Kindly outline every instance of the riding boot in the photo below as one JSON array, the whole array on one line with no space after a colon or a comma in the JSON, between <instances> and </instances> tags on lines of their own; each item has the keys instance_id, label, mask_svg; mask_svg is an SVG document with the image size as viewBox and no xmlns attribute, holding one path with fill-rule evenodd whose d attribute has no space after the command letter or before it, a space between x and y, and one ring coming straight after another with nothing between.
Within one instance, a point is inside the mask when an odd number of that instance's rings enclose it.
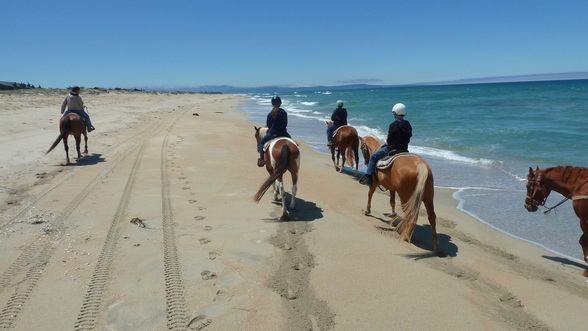
<instances>
[{"instance_id":1,"label":"riding boot","mask_svg":"<svg viewBox=\"0 0 588 331\"><path fill-rule=\"evenodd\" d=\"M363 185L372 186L372 175L368 174L364 174L360 180L359 179L359 183Z\"/></svg>"}]
</instances>

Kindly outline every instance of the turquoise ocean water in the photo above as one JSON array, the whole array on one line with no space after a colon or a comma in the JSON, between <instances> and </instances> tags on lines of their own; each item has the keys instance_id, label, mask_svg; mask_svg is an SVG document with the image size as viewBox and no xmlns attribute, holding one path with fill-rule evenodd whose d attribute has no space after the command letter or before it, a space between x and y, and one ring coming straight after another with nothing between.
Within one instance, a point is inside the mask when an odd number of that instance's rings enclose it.
<instances>
[{"instance_id":1,"label":"turquoise ocean water","mask_svg":"<svg viewBox=\"0 0 588 331\"><path fill-rule=\"evenodd\" d=\"M435 177L435 186L457 189L453 197L459 201L459 209L495 228L518 238L529 241L576 261L583 261L578 240L581 233L578 220L569 201L546 216L540 211L530 214L524 207L526 176L529 168L568 165L588 167L586 148L588 144L588 80L554 81L438 86L418 86L336 91L320 90L307 92L279 93L289 117L289 131L293 138L304 140L319 152L328 154L324 120L329 119L337 100L343 100L349 114L349 124L355 126L361 136L375 134L384 140L392 118L391 109L397 101L407 105L408 114L406 118L413 125L413 135L409 150L424 157L431 166ZM264 125L266 115L271 109L270 100L274 93L245 94L251 100L240 109L248 114L251 121ZM553 206L564 197L554 192L547 201L547 206ZM366 170L362 160L360 171Z\"/></svg>"}]
</instances>

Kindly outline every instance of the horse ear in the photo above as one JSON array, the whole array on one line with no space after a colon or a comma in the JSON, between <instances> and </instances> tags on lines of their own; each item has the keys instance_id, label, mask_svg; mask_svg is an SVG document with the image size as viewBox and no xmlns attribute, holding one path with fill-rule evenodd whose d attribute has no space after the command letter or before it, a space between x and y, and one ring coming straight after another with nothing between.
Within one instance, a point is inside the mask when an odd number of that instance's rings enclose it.
<instances>
[{"instance_id":1,"label":"horse ear","mask_svg":"<svg viewBox=\"0 0 588 331\"><path fill-rule=\"evenodd\" d=\"M533 172L533 171L532 167L529 167L529 174L532 174Z\"/></svg>"}]
</instances>

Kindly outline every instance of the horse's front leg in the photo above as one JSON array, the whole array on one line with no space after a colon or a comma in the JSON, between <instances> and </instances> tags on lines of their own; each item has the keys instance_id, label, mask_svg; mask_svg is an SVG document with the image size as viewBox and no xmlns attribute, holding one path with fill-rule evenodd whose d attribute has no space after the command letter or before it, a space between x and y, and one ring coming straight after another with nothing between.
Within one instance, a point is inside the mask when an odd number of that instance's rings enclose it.
<instances>
[{"instance_id":1,"label":"horse's front leg","mask_svg":"<svg viewBox=\"0 0 588 331\"><path fill-rule=\"evenodd\" d=\"M81 159L82 158L81 153L80 147L81 143L81 136L79 135L75 136L73 137L75 137L76 147L77 155L77 159Z\"/></svg>"},{"instance_id":2,"label":"horse's front leg","mask_svg":"<svg viewBox=\"0 0 588 331\"><path fill-rule=\"evenodd\" d=\"M88 149L87 142L88 140L87 135L88 134L84 133L84 142L85 146L84 150L84 154L88 154Z\"/></svg>"},{"instance_id":3,"label":"horse's front leg","mask_svg":"<svg viewBox=\"0 0 588 331\"><path fill-rule=\"evenodd\" d=\"M334 146L330 146L330 148L332 159L333 164L337 172L338 170L339 172L338 164L338 160L336 163L335 160L335 148Z\"/></svg>"},{"instance_id":4,"label":"horse's front leg","mask_svg":"<svg viewBox=\"0 0 588 331\"><path fill-rule=\"evenodd\" d=\"M392 214L391 212L391 217L396 217L397 215L395 211L395 200L396 192L391 190L390 191L390 203Z\"/></svg>"},{"instance_id":5,"label":"horse's front leg","mask_svg":"<svg viewBox=\"0 0 588 331\"><path fill-rule=\"evenodd\" d=\"M368 198L366 207L364 211L363 210L364 215L370 215L371 211L371 202L373 194L375 191L377 187L377 183L376 185L375 182L369 187L368 194Z\"/></svg>"}]
</instances>

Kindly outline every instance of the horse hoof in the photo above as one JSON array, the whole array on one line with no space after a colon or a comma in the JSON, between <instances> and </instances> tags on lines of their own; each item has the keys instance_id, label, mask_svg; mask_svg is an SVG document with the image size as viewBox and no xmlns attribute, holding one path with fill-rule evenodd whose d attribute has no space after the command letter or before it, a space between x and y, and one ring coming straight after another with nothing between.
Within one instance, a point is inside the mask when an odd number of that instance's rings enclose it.
<instances>
[{"instance_id":1,"label":"horse hoof","mask_svg":"<svg viewBox=\"0 0 588 331\"><path fill-rule=\"evenodd\" d=\"M368 210L363 210L362 208L362 213L367 216L371 214L369 213L372 211Z\"/></svg>"},{"instance_id":2,"label":"horse hoof","mask_svg":"<svg viewBox=\"0 0 588 331\"><path fill-rule=\"evenodd\" d=\"M588 269L587 269L585 270L584 270L583 274L582 272L583 276L588 277Z\"/></svg>"},{"instance_id":3,"label":"horse hoof","mask_svg":"<svg viewBox=\"0 0 588 331\"><path fill-rule=\"evenodd\" d=\"M447 256L442 249L438 248L435 249L435 254L439 257L445 257Z\"/></svg>"}]
</instances>

